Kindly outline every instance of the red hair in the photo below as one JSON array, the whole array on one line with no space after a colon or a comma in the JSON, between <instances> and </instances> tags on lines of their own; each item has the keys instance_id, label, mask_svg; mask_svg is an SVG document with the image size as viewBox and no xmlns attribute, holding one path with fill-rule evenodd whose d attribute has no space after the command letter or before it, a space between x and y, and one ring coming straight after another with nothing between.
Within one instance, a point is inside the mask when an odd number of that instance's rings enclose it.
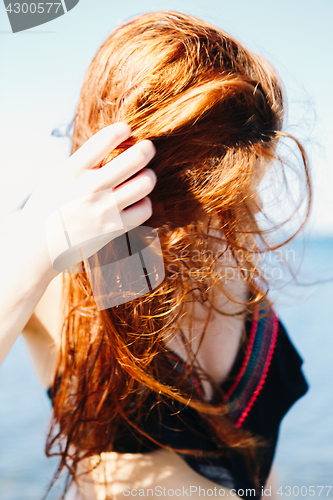
<instances>
[{"instance_id":1,"label":"red hair","mask_svg":"<svg viewBox=\"0 0 333 500\"><path fill-rule=\"evenodd\" d=\"M156 393L157 400L173 398L196 409L213 429L222 446L236 447L249 458L254 460L256 445L261 441L247 431L235 427L229 419L225 406L215 407L203 401L180 373L169 370L168 383L161 383L161 361L168 365L162 339L182 313L186 298L197 290L213 306L213 289L217 286L223 291L222 278L215 275L213 259L209 262L203 257L190 264L197 269L196 277L189 275L188 265L181 256L182 251L221 251L221 245L229 251L250 291L250 299L244 306L248 311L267 294L267 284L253 256L277 247L269 243L266 232L260 229L255 214L259 209L256 199L259 182L275 160L283 172L284 166L276 151L279 138L287 135L282 132L284 107L281 83L270 65L220 29L195 17L175 12L163 11L141 15L117 27L100 47L86 74L75 118L72 153L101 128L119 121L126 121L132 128L132 137L102 161L100 167L132 144L145 139L153 140L157 153L149 165L157 174L157 183L151 195L153 214L146 224L158 230L167 276L155 290L130 302L102 311L97 310L88 276L90 267L114 250L112 242L85 263L83 274L64 274L64 316L60 357L55 380L61 380L55 397L53 419L47 443L47 454L51 456L54 444L60 445L60 470L67 465L70 478L75 478L79 460L111 449L120 422L125 421L141 433L140 420L129 420L129 401L138 409L150 393ZM307 183L307 192L303 199L307 205L305 219L309 211L311 188L305 152L297 139ZM221 237L208 235L208 229L213 223Z\"/></svg>"}]
</instances>

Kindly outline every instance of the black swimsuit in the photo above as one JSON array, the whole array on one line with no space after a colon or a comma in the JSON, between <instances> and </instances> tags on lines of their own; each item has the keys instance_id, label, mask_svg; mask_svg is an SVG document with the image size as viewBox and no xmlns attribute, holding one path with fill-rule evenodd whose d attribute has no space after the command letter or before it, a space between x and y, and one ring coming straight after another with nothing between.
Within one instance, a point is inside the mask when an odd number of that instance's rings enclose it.
<instances>
[{"instance_id":1,"label":"black swimsuit","mask_svg":"<svg viewBox=\"0 0 333 500\"><path fill-rule=\"evenodd\" d=\"M246 321L246 342L242 345L228 378L222 385L229 410L229 416L236 426L249 430L255 435L263 437L269 444L260 450L258 457L260 486L264 486L270 471L275 451L281 420L294 403L306 393L309 387L301 369L302 359L295 348L273 310L265 310L261 305L252 317ZM159 404L157 409L148 411L153 402L154 392L151 400L147 398L147 412L143 428L147 433L158 441L178 449L198 449L206 451L217 450L212 431L196 410L170 399L166 404ZM189 466L201 475L222 486L236 489L238 496L245 497L247 489L255 489L255 484L241 455L230 448L224 457L214 458L192 456L179 453ZM137 434L131 427L125 425L118 431L112 450L121 453L144 453L159 448L148 439ZM181 371L188 370L184 361L169 350L170 359L176 369ZM194 385L198 393L203 391L197 376L192 371L188 378ZM251 498L260 499L260 491L251 494ZM48 394L52 400L52 391L50 387ZM156 412L161 418L160 424Z\"/></svg>"}]
</instances>

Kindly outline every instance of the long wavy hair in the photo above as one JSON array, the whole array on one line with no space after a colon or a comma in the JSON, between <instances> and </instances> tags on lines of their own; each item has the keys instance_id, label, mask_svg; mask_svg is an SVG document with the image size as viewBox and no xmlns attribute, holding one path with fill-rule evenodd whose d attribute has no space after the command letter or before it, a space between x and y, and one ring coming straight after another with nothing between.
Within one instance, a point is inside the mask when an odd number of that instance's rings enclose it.
<instances>
[{"instance_id":1,"label":"long wavy hair","mask_svg":"<svg viewBox=\"0 0 333 500\"><path fill-rule=\"evenodd\" d=\"M58 472L68 467L67 487L77 474L77 466L82 459L113 450L113 443L120 424L125 423L156 445L184 453L202 454L201 450L179 450L158 442L142 428L142 408L152 393L156 402L172 400L195 409L213 430L219 444L217 453L222 455L227 447L236 449L246 457L256 478L255 454L261 440L244 429L238 428L229 420L226 404L211 405L200 396L182 373L169 368L164 340L173 327L181 333L179 320L190 302L200 301L208 312L201 341L205 333L212 308L221 313L214 300L214 290L219 289L231 300L235 300L224 285L224 273L228 273L228 265L217 275L215 255L222 251L233 257L228 264L238 271L248 290L248 300L238 308L241 314L250 313L258 302L267 299L268 283L258 264L260 254L277 248L286 242L273 243L276 226L260 228L256 213L265 211L258 201L259 184L272 166L285 177L285 163L278 153L280 137L294 140L300 153L300 182L303 174L302 200L297 209L305 206L302 223L287 240L296 234L308 216L311 196L311 185L305 152L298 140L282 131L284 108L283 90L277 74L267 61L250 51L222 30L193 16L170 11L159 11L141 15L117 27L99 48L86 74L75 118L72 139L72 153L103 127L123 120L131 126L132 136L100 163L99 168L139 140L150 139L155 144L157 153L149 165L157 174L157 183L151 195L153 214L146 224L158 231L165 267L165 279L157 288L129 302L103 310L97 308L89 278L90 268L115 250L112 242L90 259L84 260L82 273L64 273L62 338L59 361L54 382L54 411L46 448L47 454L61 456ZM189 369L193 368L198 353L191 352L191 345L183 338L188 354ZM222 391L202 369L199 375L211 381L217 391Z\"/></svg>"}]
</instances>

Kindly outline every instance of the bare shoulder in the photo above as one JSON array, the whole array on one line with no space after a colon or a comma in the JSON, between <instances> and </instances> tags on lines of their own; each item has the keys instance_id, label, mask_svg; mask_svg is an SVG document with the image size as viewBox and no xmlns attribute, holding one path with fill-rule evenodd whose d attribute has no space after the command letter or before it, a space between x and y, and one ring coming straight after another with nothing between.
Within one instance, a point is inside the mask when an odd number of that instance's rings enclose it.
<instances>
[{"instance_id":1,"label":"bare shoulder","mask_svg":"<svg viewBox=\"0 0 333 500\"><path fill-rule=\"evenodd\" d=\"M52 384L58 358L60 341L62 281L62 273L52 280L36 307L33 314L22 332L27 345L37 375L42 384L47 388Z\"/></svg>"},{"instance_id":2,"label":"bare shoulder","mask_svg":"<svg viewBox=\"0 0 333 500\"><path fill-rule=\"evenodd\" d=\"M199 500L203 495L203 490L209 495L208 489L216 492L216 496L231 496L237 499L236 492L218 484L202 476L189 467L185 461L176 453L163 449L148 453L140 454L102 453L100 457L91 457L89 466L94 468L89 474L80 476L77 487L83 499L96 500L106 500L107 498L124 499L124 497L141 496L152 496L152 491L158 496L168 497L175 496L183 497L188 495L195 500ZM85 467L81 465L83 471Z\"/></svg>"},{"instance_id":3,"label":"bare shoulder","mask_svg":"<svg viewBox=\"0 0 333 500\"><path fill-rule=\"evenodd\" d=\"M45 327L58 346L59 343L59 335L61 324L60 325L61 317L61 306L62 288L63 274L61 273L51 281L45 292L36 307L34 313L38 319Z\"/></svg>"}]
</instances>

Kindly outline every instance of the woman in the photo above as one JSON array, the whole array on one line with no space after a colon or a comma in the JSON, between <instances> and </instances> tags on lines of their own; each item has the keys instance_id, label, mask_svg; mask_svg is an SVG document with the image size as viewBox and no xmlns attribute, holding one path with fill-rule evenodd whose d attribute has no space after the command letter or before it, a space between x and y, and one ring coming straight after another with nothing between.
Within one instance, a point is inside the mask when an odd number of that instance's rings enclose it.
<instances>
[{"instance_id":1,"label":"woman","mask_svg":"<svg viewBox=\"0 0 333 500\"><path fill-rule=\"evenodd\" d=\"M294 139L300 152L307 186L301 196L309 214L310 184L305 152L297 140L282 132L283 98L281 84L271 65L219 29L197 18L176 12L162 11L142 15L116 28L99 49L90 66L84 82L74 124L72 156L60 170L57 179L47 179L37 188L18 217L17 227L36 235L23 260L18 250L15 257L21 263L19 272L10 277L11 292L4 301L3 311L16 311L15 319L7 320L2 352L6 352L25 323L25 335L41 379L54 403L53 417L46 448L47 455L60 455L59 471L68 468L67 498L102 499L125 496L202 496L201 488L220 496L261 497L271 469L281 419L295 401L307 391L300 358L267 299L268 281L260 266L261 255L283 245L274 242L272 229L259 228L258 217L264 212L259 195L261 181L273 167L275 184L286 169L276 150L280 137ZM124 250L135 240L140 252L157 233L166 276L161 280L156 265L151 272L143 267L141 275L161 282L141 295L132 294L137 277L128 271ZM69 247L63 260L52 257L62 233L54 215L58 206L70 208L66 216L79 235L81 258ZM65 268L61 322L57 273ZM66 184L66 193L85 193L70 205L60 190ZM28 323L29 317L51 279L51 284ZM116 205L121 225L116 225ZM81 268L71 267L82 260ZM102 191L111 196L95 196Z\"/></svg>"}]
</instances>

